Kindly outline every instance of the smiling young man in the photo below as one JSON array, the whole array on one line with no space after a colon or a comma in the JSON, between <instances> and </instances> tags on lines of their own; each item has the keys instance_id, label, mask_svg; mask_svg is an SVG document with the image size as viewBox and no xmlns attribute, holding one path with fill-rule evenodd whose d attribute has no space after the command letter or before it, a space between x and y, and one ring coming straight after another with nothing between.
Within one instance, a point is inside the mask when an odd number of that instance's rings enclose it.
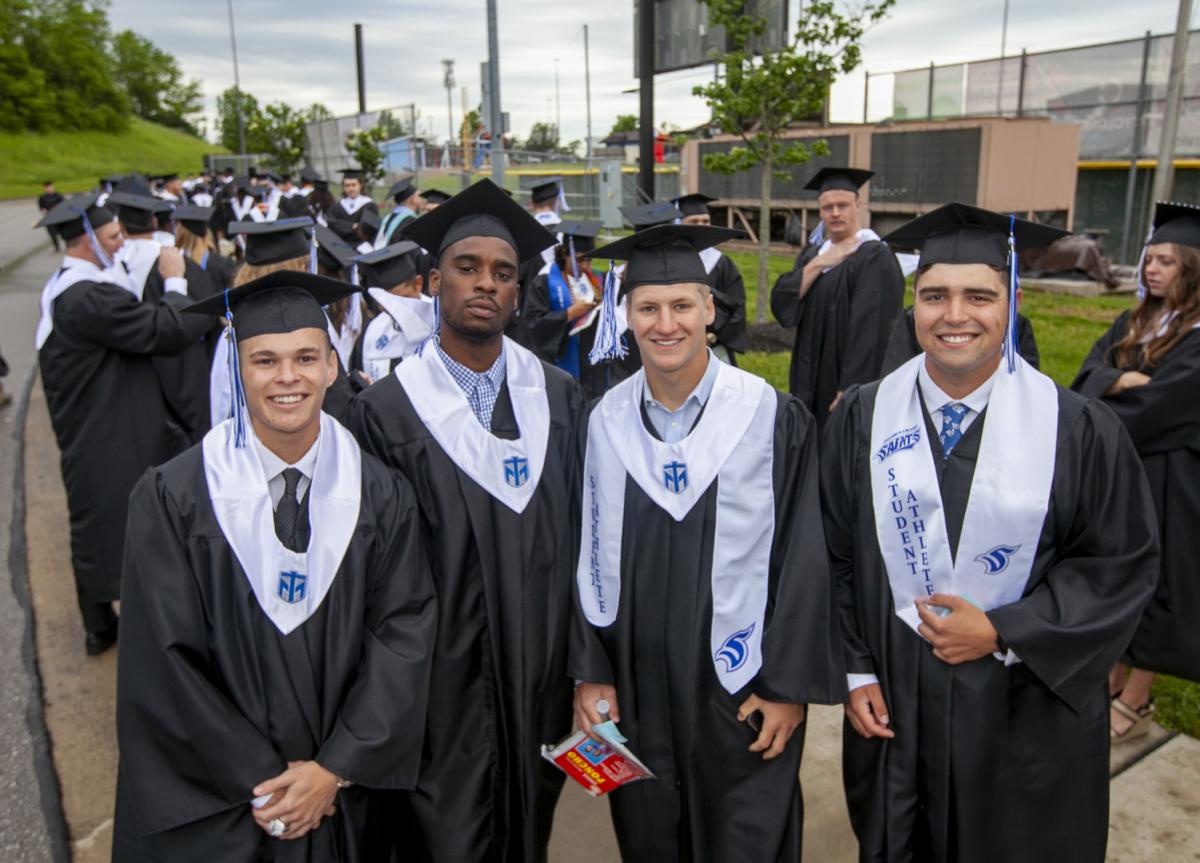
<instances>
[{"instance_id":1,"label":"smiling young man","mask_svg":"<svg viewBox=\"0 0 1200 863\"><path fill-rule=\"evenodd\" d=\"M436 609L411 486L360 450L352 435L322 411L323 397L338 373L322 307L356 288L321 276L281 271L229 291L193 308L202 315L231 309L242 395L234 417L218 425L195 447L145 475L133 493L124 574L117 713L120 755L113 860L386 861L389 826L371 814L375 790L411 788L419 767Z\"/></svg>"},{"instance_id":2,"label":"smiling young man","mask_svg":"<svg viewBox=\"0 0 1200 863\"><path fill-rule=\"evenodd\" d=\"M839 167L821 169L804 188L817 193L822 234L798 255L794 269L778 279L771 293L771 310L782 325L796 328L789 378L789 390L809 408L821 429L847 386L869 382L878 378L893 322L903 308L904 278L894 255L873 230L860 228L862 209L858 191L874 175L871 171Z\"/></svg>"},{"instance_id":3,"label":"smiling young man","mask_svg":"<svg viewBox=\"0 0 1200 863\"><path fill-rule=\"evenodd\" d=\"M566 641L577 534L578 464L576 421L582 404L577 385L568 375L503 336L518 300L518 266L554 243L553 236L491 182L484 179L406 227L406 236L437 256L429 287L439 307L440 327L424 346L355 399L353 426L363 446L409 478L417 490L439 602L439 634L435 652L425 753L417 788L397 803L396 822L402 856L440 863L544 861L563 775L540 756L540 745L556 742L570 730L571 683L566 674Z\"/></svg>"},{"instance_id":4,"label":"smiling young man","mask_svg":"<svg viewBox=\"0 0 1200 863\"><path fill-rule=\"evenodd\" d=\"M182 275L183 261L175 250L164 251L157 264L166 293L156 302L142 302L124 277L110 266L124 239L113 212L95 205L96 193L73 197L54 208L38 225L55 228L68 246L60 268L48 281L41 296L41 316L35 337L39 367L59 449L70 517L72 563L89 656L102 653L116 642L118 624L112 603L119 598L122 546L126 522L125 500L142 473L149 467L167 460L190 445L186 432L171 409L155 371L154 357L177 355L205 333L206 321L181 317L180 309L189 304Z\"/></svg>"},{"instance_id":5,"label":"smiling young man","mask_svg":"<svg viewBox=\"0 0 1200 863\"><path fill-rule=\"evenodd\" d=\"M1019 294L1010 275L1019 251L1052 243L1062 231L960 204L950 204L910 223L886 238L901 249L921 249L913 316L923 352L881 381L848 389L822 437L822 498L845 648L849 690L843 759L846 793L862 861L1101 862L1105 856L1108 808L1107 674L1128 642L1157 577L1158 541L1146 479L1129 437L1110 410L1055 385L1018 357L1013 332Z\"/></svg>"},{"instance_id":6,"label":"smiling young man","mask_svg":"<svg viewBox=\"0 0 1200 863\"><path fill-rule=\"evenodd\" d=\"M606 700L630 747L658 777L613 791L610 805L623 860L651 863L765 863L800 859L802 804L798 779L806 704L840 702L846 692L820 519L815 429L812 417L797 400L712 356L705 336L715 312L700 252L738 233L705 226L668 225L651 228L594 251L596 256L628 260L623 277L629 324L641 352L643 369L608 392L592 409L586 433L581 550L577 568L578 613L573 631L570 672L579 682L575 696L576 723L586 730L602 721L597 702Z\"/></svg>"}]
</instances>

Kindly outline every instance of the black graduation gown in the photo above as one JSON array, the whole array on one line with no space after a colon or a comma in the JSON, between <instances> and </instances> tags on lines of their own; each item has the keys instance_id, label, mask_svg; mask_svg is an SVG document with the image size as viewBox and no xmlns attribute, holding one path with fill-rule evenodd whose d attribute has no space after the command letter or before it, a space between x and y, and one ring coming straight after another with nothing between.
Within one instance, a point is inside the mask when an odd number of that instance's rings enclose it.
<instances>
[{"instance_id":1,"label":"black graduation gown","mask_svg":"<svg viewBox=\"0 0 1200 863\"><path fill-rule=\"evenodd\" d=\"M210 251L205 264L205 270L213 281L214 289L222 292L233 287L234 278L238 266L233 260L218 252Z\"/></svg>"},{"instance_id":2,"label":"black graduation gown","mask_svg":"<svg viewBox=\"0 0 1200 863\"><path fill-rule=\"evenodd\" d=\"M439 604L439 632L435 654L424 755L417 790L399 802L399 847L414 859L444 863L545 861L554 809L565 776L540 757L540 745L559 741L571 728L573 687L566 673L566 646L579 531L579 471L576 429L581 404L578 387L561 369L545 367L551 421L545 466L537 491L521 515L497 501L460 470L429 433L394 374L372 385L352 402L352 426L364 448L407 476L416 488ZM492 433L509 440L519 436L506 383L493 410Z\"/></svg>"},{"instance_id":3,"label":"black graduation gown","mask_svg":"<svg viewBox=\"0 0 1200 863\"><path fill-rule=\"evenodd\" d=\"M1127 435L1110 412L1060 387L1058 444L1049 506L1030 578L1021 600L988 612L1000 636L1024 662L1007 667L992 655L955 666L945 663L898 617L877 541L868 463L871 423L878 383L849 389L822 436L822 499L848 672L877 674L896 738L864 740L846 721L843 730L843 775L850 814L864 863L946 861L981 863L1099 863L1104 859L1108 825L1108 672L1127 644L1156 580L1158 546L1146 480ZM987 410L967 430L943 466L937 433L926 416L926 445L934 447L952 552L958 543Z\"/></svg>"},{"instance_id":4,"label":"black graduation gown","mask_svg":"<svg viewBox=\"0 0 1200 863\"><path fill-rule=\"evenodd\" d=\"M338 200L324 213L328 227L344 240L356 247L363 240L357 234L357 229L366 211L371 210L378 216L379 212L378 206L374 201L370 201L361 207L353 214L348 213Z\"/></svg>"},{"instance_id":5,"label":"black graduation gown","mask_svg":"<svg viewBox=\"0 0 1200 863\"><path fill-rule=\"evenodd\" d=\"M210 318L207 331L188 346L184 351L172 356L155 356L153 360L166 402L188 435L188 445L199 442L211 426L210 399L210 368L216 340L224 330L217 318ZM213 277L189 257L184 256L186 285L189 301L198 301L217 293L219 289ZM155 265L148 274L143 291L143 302L159 303L165 293L165 284Z\"/></svg>"},{"instance_id":6,"label":"black graduation gown","mask_svg":"<svg viewBox=\"0 0 1200 863\"><path fill-rule=\"evenodd\" d=\"M904 308L903 314L897 316L891 329L879 377L886 376L909 360L922 352L916 337L913 307ZM1031 321L1019 312L1017 319L1018 351L1022 358L1035 369L1040 369L1040 357Z\"/></svg>"},{"instance_id":7,"label":"black graduation gown","mask_svg":"<svg viewBox=\"0 0 1200 863\"><path fill-rule=\"evenodd\" d=\"M310 215L308 205L308 197L301 194L294 194L296 195L281 197L279 204L279 208L280 216L284 218L292 218Z\"/></svg>"},{"instance_id":8,"label":"black graduation gown","mask_svg":"<svg viewBox=\"0 0 1200 863\"><path fill-rule=\"evenodd\" d=\"M892 325L903 306L904 278L897 261L887 245L879 241L867 241L833 270L818 276L803 300L798 297L804 268L817 254L820 246L812 244L799 255L793 271L780 277L771 291L771 310L781 325L796 328L789 378L789 388L813 413L819 428L823 428L838 390L878 379Z\"/></svg>"},{"instance_id":9,"label":"black graduation gown","mask_svg":"<svg viewBox=\"0 0 1200 863\"><path fill-rule=\"evenodd\" d=\"M133 493L124 573L116 722L120 749L113 857L115 863L138 861L275 861L281 863L388 860L375 790L412 787L418 768L436 614L434 591L423 552L413 488L368 456L363 456L361 505L356 529L329 592L313 615L285 637L262 611L241 566L219 526L208 493L200 445L146 474ZM313 760L356 785L338 792L335 814L301 840L274 841L252 820L252 787L282 772L290 760Z\"/></svg>"},{"instance_id":10,"label":"black graduation gown","mask_svg":"<svg viewBox=\"0 0 1200 863\"><path fill-rule=\"evenodd\" d=\"M1129 649L1128 660L1136 667L1200 681L1200 577L1196 562L1200 547L1200 391L1200 331L1193 330L1184 335L1158 367L1136 369L1151 376L1151 382L1108 397L1102 394L1121 375L1110 356L1110 350L1125 334L1130 316L1126 311L1094 345L1071 388L1091 398L1101 399L1121 419L1141 457L1154 499L1162 551L1161 575L1154 599L1149 603Z\"/></svg>"},{"instance_id":11,"label":"black graduation gown","mask_svg":"<svg viewBox=\"0 0 1200 863\"><path fill-rule=\"evenodd\" d=\"M708 281L714 301L715 315L713 323L708 327L708 331L716 335L717 343L725 347L729 353L732 364L736 365L736 354L744 352L748 349L746 318L746 299L743 279L737 267L727 255L721 254L717 264L708 275Z\"/></svg>"},{"instance_id":12,"label":"black graduation gown","mask_svg":"<svg viewBox=\"0 0 1200 863\"><path fill-rule=\"evenodd\" d=\"M631 476L626 478L622 546L621 601L616 621L605 629L591 626L576 603L569 672L578 680L616 685L623 732L632 750L658 777L616 789L609 798L623 861L651 863L793 863L800 859L803 809L798 776L805 730L801 725L780 757L767 762L747 749L758 734L737 718L738 708L752 693L771 701L798 703L839 703L845 698L845 676L820 519L816 430L811 414L793 397L778 393L773 467L776 508L762 670L744 689L731 696L722 686L713 667L710 634L712 615L711 578L717 495L717 481L679 523L650 499Z\"/></svg>"},{"instance_id":13,"label":"black graduation gown","mask_svg":"<svg viewBox=\"0 0 1200 863\"><path fill-rule=\"evenodd\" d=\"M110 283L79 282L62 293L53 303L53 331L38 353L39 367L59 449L70 518L72 562L81 603L104 603L118 598L128 495L146 468L165 462L189 445L186 431L177 421L162 392L152 356L177 354L192 344L210 324L201 316L181 314L178 310L191 302L185 297L172 294L157 303L141 302L126 289Z\"/></svg>"}]
</instances>

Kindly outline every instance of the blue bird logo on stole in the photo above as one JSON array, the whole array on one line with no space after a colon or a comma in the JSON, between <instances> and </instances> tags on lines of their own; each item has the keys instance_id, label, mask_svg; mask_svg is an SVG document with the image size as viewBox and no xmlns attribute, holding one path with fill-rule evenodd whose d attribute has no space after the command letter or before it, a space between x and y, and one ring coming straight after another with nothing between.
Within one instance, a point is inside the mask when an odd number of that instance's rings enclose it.
<instances>
[{"instance_id":1,"label":"blue bird logo on stole","mask_svg":"<svg viewBox=\"0 0 1200 863\"><path fill-rule=\"evenodd\" d=\"M748 627L738 631L729 636L715 653L714 659L725 662L727 672L733 672L740 668L746 661L749 655L749 650L747 642L755 630L755 624L753 623Z\"/></svg>"},{"instance_id":2,"label":"blue bird logo on stole","mask_svg":"<svg viewBox=\"0 0 1200 863\"><path fill-rule=\"evenodd\" d=\"M514 456L503 462L504 468L504 475L506 483L512 487L517 488L521 487L529 478L528 459L522 457Z\"/></svg>"},{"instance_id":3,"label":"blue bird logo on stole","mask_svg":"<svg viewBox=\"0 0 1200 863\"><path fill-rule=\"evenodd\" d=\"M974 559L984 565L986 574L991 575L999 574L1007 569L1012 557L1020 550L1021 545L1011 546L1002 544L984 553L977 555Z\"/></svg>"},{"instance_id":4,"label":"blue bird logo on stole","mask_svg":"<svg viewBox=\"0 0 1200 863\"><path fill-rule=\"evenodd\" d=\"M676 494L681 494L688 486L687 464L677 461L663 465L663 479L666 489Z\"/></svg>"},{"instance_id":5,"label":"blue bird logo on stole","mask_svg":"<svg viewBox=\"0 0 1200 863\"><path fill-rule=\"evenodd\" d=\"M280 575L277 590L277 594L280 599L290 604L295 604L304 600L306 596L307 575L294 571L282 571Z\"/></svg>"}]
</instances>

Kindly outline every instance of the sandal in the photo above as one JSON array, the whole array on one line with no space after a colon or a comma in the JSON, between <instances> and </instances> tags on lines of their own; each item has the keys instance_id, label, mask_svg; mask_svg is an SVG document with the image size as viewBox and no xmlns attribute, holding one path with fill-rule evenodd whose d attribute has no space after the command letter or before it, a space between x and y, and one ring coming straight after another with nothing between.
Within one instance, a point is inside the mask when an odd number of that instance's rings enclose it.
<instances>
[{"instance_id":1,"label":"sandal","mask_svg":"<svg viewBox=\"0 0 1200 863\"><path fill-rule=\"evenodd\" d=\"M1111 701L1111 708L1131 723L1123 732L1119 732L1110 724L1110 743L1117 743L1126 741L1146 735L1149 731L1153 723L1155 708L1153 703L1149 703L1138 709L1131 707L1118 697L1114 697Z\"/></svg>"}]
</instances>

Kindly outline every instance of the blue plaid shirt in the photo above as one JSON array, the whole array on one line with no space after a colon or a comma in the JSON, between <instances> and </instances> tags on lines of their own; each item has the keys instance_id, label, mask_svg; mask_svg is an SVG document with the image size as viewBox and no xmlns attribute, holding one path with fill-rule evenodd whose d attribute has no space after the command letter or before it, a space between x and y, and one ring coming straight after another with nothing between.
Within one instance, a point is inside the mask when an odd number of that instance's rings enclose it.
<instances>
[{"instance_id":1,"label":"blue plaid shirt","mask_svg":"<svg viewBox=\"0 0 1200 863\"><path fill-rule=\"evenodd\" d=\"M443 364L457 384L463 391L476 417L485 430L491 431L491 418L498 395L506 373L506 360L503 345L496 361L487 371L480 373L472 370L454 360L441 348L440 339L435 339L435 345Z\"/></svg>"}]
</instances>

